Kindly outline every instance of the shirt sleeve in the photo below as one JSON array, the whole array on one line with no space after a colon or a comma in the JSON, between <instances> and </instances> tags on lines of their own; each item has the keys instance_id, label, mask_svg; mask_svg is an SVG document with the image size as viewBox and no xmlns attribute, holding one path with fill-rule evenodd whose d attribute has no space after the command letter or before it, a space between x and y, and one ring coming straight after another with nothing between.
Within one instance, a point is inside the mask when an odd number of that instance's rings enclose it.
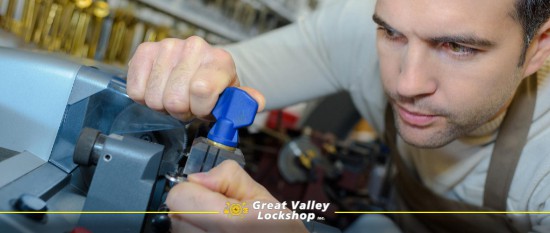
<instances>
[{"instance_id":1,"label":"shirt sleeve","mask_svg":"<svg viewBox=\"0 0 550 233\"><path fill-rule=\"evenodd\" d=\"M360 112L370 121L375 120L368 118L380 113L384 106L378 103L384 98L379 78L375 39L376 27L371 18L374 11L374 1L355 0L339 1L332 5L326 6L308 17L290 25L243 42L226 47L233 57L235 61L239 78L242 85L256 88L266 96L266 108L271 109L278 108L327 95L343 90L349 91L355 104ZM380 122L382 117L377 117Z\"/></svg>"}]
</instances>

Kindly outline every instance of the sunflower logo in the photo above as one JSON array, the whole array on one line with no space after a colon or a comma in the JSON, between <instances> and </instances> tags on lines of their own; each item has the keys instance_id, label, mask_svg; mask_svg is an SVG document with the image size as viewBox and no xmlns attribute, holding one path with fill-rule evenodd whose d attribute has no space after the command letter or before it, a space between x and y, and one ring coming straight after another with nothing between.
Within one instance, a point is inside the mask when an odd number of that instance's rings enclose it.
<instances>
[{"instance_id":1,"label":"sunflower logo","mask_svg":"<svg viewBox=\"0 0 550 233\"><path fill-rule=\"evenodd\" d=\"M225 214L231 217L234 216L239 216L244 217L241 215L244 215L248 213L248 207L244 207L246 206L246 202L240 203L234 203L226 202L226 207L224 210L224 214Z\"/></svg>"}]
</instances>

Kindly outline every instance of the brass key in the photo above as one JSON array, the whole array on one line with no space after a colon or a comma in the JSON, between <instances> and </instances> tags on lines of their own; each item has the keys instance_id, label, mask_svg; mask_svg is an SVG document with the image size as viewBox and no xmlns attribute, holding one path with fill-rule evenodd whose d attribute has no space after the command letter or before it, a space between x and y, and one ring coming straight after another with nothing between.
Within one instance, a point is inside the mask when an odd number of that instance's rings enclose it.
<instances>
[{"instance_id":1,"label":"brass key","mask_svg":"<svg viewBox=\"0 0 550 233\"><path fill-rule=\"evenodd\" d=\"M76 16L76 24L74 28L72 28L74 32L71 43L70 49L70 53L77 56L86 56L88 53L83 51L86 50L85 43L85 38L89 27L90 15L84 10L92 5L92 0L73 0L77 10L73 13L73 19L71 19L71 24Z\"/></svg>"},{"instance_id":2,"label":"brass key","mask_svg":"<svg viewBox=\"0 0 550 233\"><path fill-rule=\"evenodd\" d=\"M62 0L55 0L50 10L50 18L47 20L51 20L51 22L48 22L48 26L49 30L45 33L44 46L48 51L52 51L57 50L57 41L58 35L62 22L64 4L66 4L66 0L63 4Z\"/></svg>"},{"instance_id":3,"label":"brass key","mask_svg":"<svg viewBox=\"0 0 550 233\"><path fill-rule=\"evenodd\" d=\"M73 1L75 5L78 9L85 9L89 7L90 7L93 2L93 0L73 0Z\"/></svg>"},{"instance_id":4,"label":"brass key","mask_svg":"<svg viewBox=\"0 0 550 233\"><path fill-rule=\"evenodd\" d=\"M60 17L60 22L59 29L55 33L54 40L52 46L53 46L52 50L57 51L68 51L70 48L71 31L70 29L73 22L73 15L75 11L75 7L74 3L68 0L59 0L59 4L63 5ZM76 21L75 19L74 25L76 25Z\"/></svg>"},{"instance_id":5,"label":"brass key","mask_svg":"<svg viewBox=\"0 0 550 233\"><path fill-rule=\"evenodd\" d=\"M61 9L60 5L55 2L52 2L48 10L48 15L47 19L43 28L41 43L42 47L47 49L52 46L54 33L55 27L58 27L58 23L55 22L59 22L59 15L61 11Z\"/></svg>"},{"instance_id":6,"label":"brass key","mask_svg":"<svg viewBox=\"0 0 550 233\"><path fill-rule=\"evenodd\" d=\"M48 17L49 11L50 6L51 8L52 0L38 0L37 3L39 4L38 9L38 11L35 11L36 15L36 24L32 37L32 41L37 44L40 44L42 39L42 35L44 31L44 26L45 28Z\"/></svg>"},{"instance_id":7,"label":"brass key","mask_svg":"<svg viewBox=\"0 0 550 233\"><path fill-rule=\"evenodd\" d=\"M75 33L73 39L71 47L71 54L78 56L82 56L83 54L83 47L85 44L85 37L87 32L90 19L90 16L85 12L78 12L78 17L77 24L75 29Z\"/></svg>"},{"instance_id":8,"label":"brass key","mask_svg":"<svg viewBox=\"0 0 550 233\"><path fill-rule=\"evenodd\" d=\"M17 8L18 0L8 0L8 4L2 27L9 31L12 31L13 33L13 27L15 19L14 19L16 12Z\"/></svg>"},{"instance_id":9,"label":"brass key","mask_svg":"<svg viewBox=\"0 0 550 233\"><path fill-rule=\"evenodd\" d=\"M40 3L39 2L37 7L37 1L35 0L26 0L24 5L24 9L22 19L23 24L22 33L25 42L28 43L31 41L36 21L36 17L38 13Z\"/></svg>"}]
</instances>

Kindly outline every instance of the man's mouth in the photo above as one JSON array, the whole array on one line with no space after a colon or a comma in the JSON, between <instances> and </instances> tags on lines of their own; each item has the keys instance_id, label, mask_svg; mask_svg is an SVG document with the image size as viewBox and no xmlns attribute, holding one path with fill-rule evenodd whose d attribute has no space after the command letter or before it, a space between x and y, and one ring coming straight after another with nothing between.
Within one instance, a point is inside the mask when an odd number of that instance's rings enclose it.
<instances>
[{"instance_id":1,"label":"man's mouth","mask_svg":"<svg viewBox=\"0 0 550 233\"><path fill-rule=\"evenodd\" d=\"M429 113L425 113L418 111L410 110L406 109L403 107L396 104L396 109L398 113L401 120L405 123L412 126L417 127L426 127L435 122L438 116L439 115L434 115Z\"/></svg>"}]
</instances>

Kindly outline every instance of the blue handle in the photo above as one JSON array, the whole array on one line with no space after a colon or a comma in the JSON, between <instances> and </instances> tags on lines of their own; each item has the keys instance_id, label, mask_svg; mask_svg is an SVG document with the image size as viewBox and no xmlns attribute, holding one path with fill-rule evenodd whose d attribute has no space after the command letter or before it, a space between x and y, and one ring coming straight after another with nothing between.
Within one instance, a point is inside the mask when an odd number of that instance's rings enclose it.
<instances>
[{"instance_id":1,"label":"blue handle","mask_svg":"<svg viewBox=\"0 0 550 233\"><path fill-rule=\"evenodd\" d=\"M217 121L209 132L207 138L213 141L230 147L236 147L238 142L238 128L249 126L253 123L258 107L258 103L247 93L239 88L229 87L224 90L212 112Z\"/></svg>"}]
</instances>

